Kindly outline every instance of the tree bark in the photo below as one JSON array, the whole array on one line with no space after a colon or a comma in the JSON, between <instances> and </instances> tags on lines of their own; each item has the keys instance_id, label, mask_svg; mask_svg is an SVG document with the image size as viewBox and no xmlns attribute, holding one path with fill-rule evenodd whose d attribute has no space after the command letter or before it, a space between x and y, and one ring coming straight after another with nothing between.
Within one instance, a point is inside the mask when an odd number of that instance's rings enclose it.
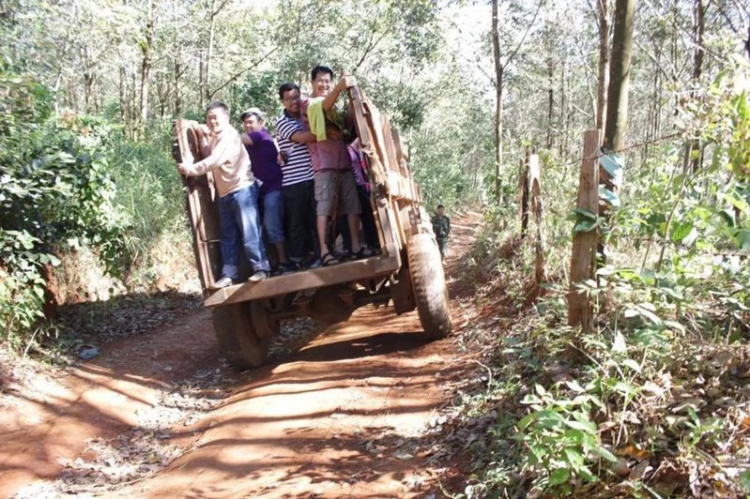
<instances>
[{"instance_id":1,"label":"tree bark","mask_svg":"<svg viewBox=\"0 0 750 499\"><path fill-rule=\"evenodd\" d=\"M694 88L697 88L700 82L702 74L704 57L704 51L703 47L705 24L705 9L703 5L703 0L695 0L694 7L694 36L696 47L695 46L694 63L692 76ZM697 172L701 168L702 162L702 150L700 140L696 138L691 142L690 149L690 167L693 172ZM695 98L695 89L691 93L691 97Z\"/></svg>"},{"instance_id":2,"label":"tree bark","mask_svg":"<svg viewBox=\"0 0 750 499\"><path fill-rule=\"evenodd\" d=\"M615 18L610 73L610 80L607 98L607 107L605 129L605 135L603 145L606 149L613 151L619 151L624 148L628 114L628 99L633 32L635 0L616 0L615 9Z\"/></svg>"},{"instance_id":3,"label":"tree bark","mask_svg":"<svg viewBox=\"0 0 750 499\"><path fill-rule=\"evenodd\" d=\"M200 109L205 109L206 105L205 104L204 92L207 87L205 72L204 49L198 49L199 55L199 86L198 90L199 98L199 105Z\"/></svg>"},{"instance_id":4,"label":"tree bark","mask_svg":"<svg viewBox=\"0 0 750 499\"><path fill-rule=\"evenodd\" d=\"M154 30L155 18L154 16L155 8L153 0L149 2L147 23L145 28L143 41L141 44L142 57L141 70L141 83L139 105L140 109L139 118L141 128L148 118L149 104L149 95L152 49Z\"/></svg>"},{"instance_id":5,"label":"tree bark","mask_svg":"<svg viewBox=\"0 0 750 499\"><path fill-rule=\"evenodd\" d=\"M127 75L126 70L124 66L120 66L119 71L119 89L120 115L120 119L124 124L127 120Z\"/></svg>"},{"instance_id":6,"label":"tree bark","mask_svg":"<svg viewBox=\"0 0 750 499\"><path fill-rule=\"evenodd\" d=\"M176 59L174 62L174 78L173 82L174 102L174 116L179 118L182 113L182 98L180 89L181 65Z\"/></svg>"},{"instance_id":7,"label":"tree bark","mask_svg":"<svg viewBox=\"0 0 750 499\"><path fill-rule=\"evenodd\" d=\"M552 57L547 58L548 72L548 82L549 86L548 93L548 113L547 138L546 145L547 149L551 151L553 144L553 136L552 132L553 130L554 108L554 66Z\"/></svg>"},{"instance_id":8,"label":"tree bark","mask_svg":"<svg viewBox=\"0 0 750 499\"><path fill-rule=\"evenodd\" d=\"M213 49L215 34L216 11L214 12L216 0L212 0L211 7L211 13L208 37L208 42L205 63L204 86L202 90L204 94L204 98L207 103L210 99L209 90L209 83L211 68L211 61L213 53Z\"/></svg>"},{"instance_id":9,"label":"tree bark","mask_svg":"<svg viewBox=\"0 0 750 499\"><path fill-rule=\"evenodd\" d=\"M492 0L492 35L493 55L495 71L496 102L495 117L495 189L496 201L500 203L501 197L501 179L503 156L503 142L502 138L503 130L503 105L502 101L503 91L503 65L501 61L501 54L499 37L498 14L498 0Z\"/></svg>"},{"instance_id":10,"label":"tree bark","mask_svg":"<svg viewBox=\"0 0 750 499\"><path fill-rule=\"evenodd\" d=\"M609 81L609 67L610 61L609 38L609 11L608 0L597 0L597 7L599 19L599 57L598 76L597 99L596 126L599 130L604 130L606 122L607 96L607 92Z\"/></svg>"}]
</instances>

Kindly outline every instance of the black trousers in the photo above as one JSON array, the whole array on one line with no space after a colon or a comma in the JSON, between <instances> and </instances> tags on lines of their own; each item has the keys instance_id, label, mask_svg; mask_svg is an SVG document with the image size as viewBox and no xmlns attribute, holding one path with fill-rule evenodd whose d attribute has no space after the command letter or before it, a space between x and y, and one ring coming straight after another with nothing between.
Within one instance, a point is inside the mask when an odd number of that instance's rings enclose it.
<instances>
[{"instance_id":1,"label":"black trousers","mask_svg":"<svg viewBox=\"0 0 750 499\"><path fill-rule=\"evenodd\" d=\"M290 258L300 262L309 252L319 253L316 230L316 204L314 192L314 180L307 181L283 187L286 232L288 249Z\"/></svg>"},{"instance_id":2,"label":"black trousers","mask_svg":"<svg viewBox=\"0 0 750 499\"><path fill-rule=\"evenodd\" d=\"M357 191L362 209L361 217L362 227L366 245L370 248L376 250L380 250L380 243L375 219L370 200L370 195L364 187L357 185ZM351 237L346 216L339 216L336 222L337 232L343 237L343 249L350 252L354 249L351 248Z\"/></svg>"}]
</instances>

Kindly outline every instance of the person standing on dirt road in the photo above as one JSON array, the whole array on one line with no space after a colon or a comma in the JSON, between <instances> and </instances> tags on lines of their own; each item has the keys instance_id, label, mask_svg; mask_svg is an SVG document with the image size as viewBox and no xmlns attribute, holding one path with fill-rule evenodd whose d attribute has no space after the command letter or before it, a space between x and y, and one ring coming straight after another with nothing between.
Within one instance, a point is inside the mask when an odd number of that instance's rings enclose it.
<instances>
[{"instance_id":1,"label":"person standing on dirt road","mask_svg":"<svg viewBox=\"0 0 750 499\"><path fill-rule=\"evenodd\" d=\"M444 214L445 206L441 204L437 206L436 213L431 220L433 228L439 248L441 256L441 260L444 260L447 253L447 244L451 231L450 218Z\"/></svg>"},{"instance_id":2,"label":"person standing on dirt road","mask_svg":"<svg viewBox=\"0 0 750 499\"><path fill-rule=\"evenodd\" d=\"M254 274L249 278L249 282L258 282L266 278L270 269L262 241L257 203L260 189L250 168L250 161L239 134L230 124L228 107L223 102L213 102L208 107L206 113L206 125L199 127L203 133L201 147L205 159L195 163L182 162L177 166L180 173L186 176L199 176L212 172L216 188L220 197L219 204L220 226L221 224L220 247L223 264L221 277L212 287L216 289L231 285L239 280L240 246L244 248L245 255L252 267Z\"/></svg>"},{"instance_id":3,"label":"person standing on dirt road","mask_svg":"<svg viewBox=\"0 0 750 499\"><path fill-rule=\"evenodd\" d=\"M323 66L316 66L311 72L312 98L301 103L304 130L312 132L316 137L316 141L307 144L311 157L314 174L316 209L317 216L316 224L322 262L324 266L340 263L329 246L326 236L330 217L340 214L346 215L351 235L354 258L363 258L371 255L368 249L361 245L359 219L361 208L352 171L348 152L342 134L343 113L335 108L336 101L343 91L357 84L353 76L343 75L334 87L332 83L334 75L330 68Z\"/></svg>"},{"instance_id":4,"label":"person standing on dirt road","mask_svg":"<svg viewBox=\"0 0 750 499\"><path fill-rule=\"evenodd\" d=\"M299 86L293 83L285 83L279 87L279 97L284 108L275 125L280 149L285 160L282 166L282 187L290 260L303 267L314 268L320 266L320 258L316 232L316 207L314 181L311 156L306 144L317 141L315 137L310 131L304 131L300 106L301 98ZM313 259L307 256L313 254Z\"/></svg>"},{"instance_id":5,"label":"person standing on dirt road","mask_svg":"<svg viewBox=\"0 0 750 499\"><path fill-rule=\"evenodd\" d=\"M282 170L278 160L279 150L272 136L264 127L263 113L257 108L250 108L240 115L245 132L241 137L251 161L251 170L256 178L261 182L259 204L263 225L269 243L275 248L278 261L276 270L282 273L287 273L295 271L297 266L289 261L287 256L284 226L284 210L282 188Z\"/></svg>"}]
</instances>

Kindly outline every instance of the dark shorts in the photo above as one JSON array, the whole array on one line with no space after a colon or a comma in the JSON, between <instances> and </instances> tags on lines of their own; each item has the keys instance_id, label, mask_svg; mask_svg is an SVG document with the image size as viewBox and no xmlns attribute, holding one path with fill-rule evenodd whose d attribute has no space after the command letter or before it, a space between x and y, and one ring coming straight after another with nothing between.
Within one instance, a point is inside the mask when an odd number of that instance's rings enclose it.
<instances>
[{"instance_id":1,"label":"dark shorts","mask_svg":"<svg viewBox=\"0 0 750 499\"><path fill-rule=\"evenodd\" d=\"M447 242L448 242L447 238L436 238L437 243L440 250L440 253L443 254L447 248Z\"/></svg>"}]
</instances>

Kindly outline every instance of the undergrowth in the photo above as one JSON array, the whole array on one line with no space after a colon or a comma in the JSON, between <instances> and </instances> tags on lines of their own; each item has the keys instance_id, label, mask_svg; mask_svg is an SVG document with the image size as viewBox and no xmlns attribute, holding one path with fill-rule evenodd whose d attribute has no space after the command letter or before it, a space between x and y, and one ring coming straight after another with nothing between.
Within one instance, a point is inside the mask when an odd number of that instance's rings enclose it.
<instances>
[{"instance_id":1,"label":"undergrowth","mask_svg":"<svg viewBox=\"0 0 750 499\"><path fill-rule=\"evenodd\" d=\"M744 464L750 456L750 375L746 299L750 286L750 271L731 275L731 291L726 288L730 275L718 275L708 290L706 280L698 279L673 287L625 270L608 272L605 288L615 294L605 310L597 309L596 327L588 334L567 325L567 285L559 281L546 284L539 299L529 305L528 287L533 281L531 252L520 250L510 258L489 259L501 276L491 280L480 303L487 310L464 341L484 344L491 380L464 395L460 416L466 425L487 413L497 415L481 437L466 445L473 458L474 478L464 491L465 497L535 497L549 495L661 497L712 494L730 496L746 493L749 475ZM597 302L603 295L600 287L587 290ZM507 246L501 245L497 254L507 252ZM509 239L505 244L517 246L517 240Z\"/></svg>"},{"instance_id":2,"label":"undergrowth","mask_svg":"<svg viewBox=\"0 0 750 499\"><path fill-rule=\"evenodd\" d=\"M750 129L747 95L719 81L702 101L704 108L692 118L701 121L712 159L702 170L692 170L680 163L682 143L666 144L647 163L631 165L621 207L610 222L592 214L590 221L545 217L547 281L538 285L534 279L533 236L522 240L514 223L518 207L512 205L490 212L471 261L485 282L478 299L478 316L461 342L482 349L481 383L462 393L457 424L469 427L482 420L484 425L468 431L480 434L462 444L472 457L472 476L459 497L534 497L568 495L580 497L736 497L750 493L750 346L750 266L746 265L750 243L745 131ZM594 309L593 325L588 330L568 325L567 297L571 290L566 271L570 257L572 235L576 231L603 230L611 250L606 263L601 262L595 279L573 285L573 291L586 294ZM578 179L561 179L551 157L542 184L555 186L555 192L544 197L549 213L571 213ZM711 132L711 123L721 123L722 131Z\"/></svg>"}]
</instances>

